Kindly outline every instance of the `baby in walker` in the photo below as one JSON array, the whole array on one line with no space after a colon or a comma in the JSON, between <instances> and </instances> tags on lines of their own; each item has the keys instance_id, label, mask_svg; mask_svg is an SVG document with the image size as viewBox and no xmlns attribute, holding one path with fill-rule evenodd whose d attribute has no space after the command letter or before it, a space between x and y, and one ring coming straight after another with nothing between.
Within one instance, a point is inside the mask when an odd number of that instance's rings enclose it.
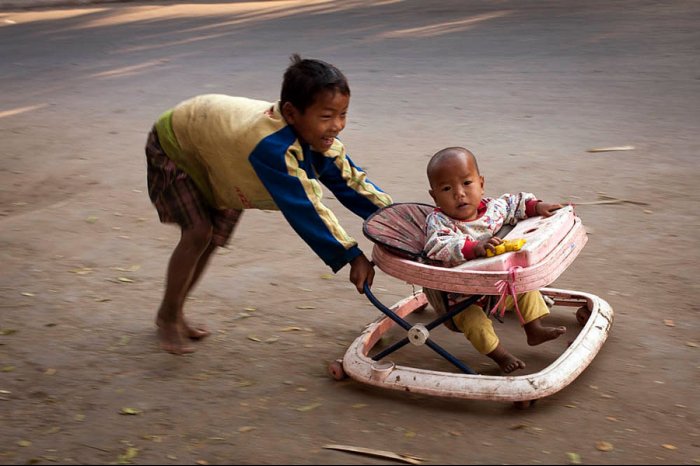
<instances>
[{"instance_id":1,"label":"baby in walker","mask_svg":"<svg viewBox=\"0 0 700 466\"><path fill-rule=\"evenodd\" d=\"M426 218L426 241L424 252L427 257L449 267L477 258L487 256L487 251L496 254L496 247L504 241L495 234L506 224L513 225L526 218L536 216L550 217L561 205L542 202L530 193L504 194L498 198L484 197L484 178L480 173L475 156L467 149L460 147L451 147L438 151L428 163L427 174L430 186L429 192L437 207ZM505 374L525 367L525 363L513 355L501 344L483 307L477 303L470 306L453 318L453 322L478 351L495 361ZM566 332L566 326L550 327L543 324L542 319L550 313L540 291L530 291L517 295L517 304L529 346L534 346L557 338ZM514 298L507 296L505 305L508 310L515 307Z\"/></svg>"}]
</instances>

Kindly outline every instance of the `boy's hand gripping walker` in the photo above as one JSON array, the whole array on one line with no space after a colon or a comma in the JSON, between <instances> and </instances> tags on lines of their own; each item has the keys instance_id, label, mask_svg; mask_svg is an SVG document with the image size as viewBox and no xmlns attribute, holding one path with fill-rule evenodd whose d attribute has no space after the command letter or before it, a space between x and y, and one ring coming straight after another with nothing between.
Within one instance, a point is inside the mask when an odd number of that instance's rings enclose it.
<instances>
[{"instance_id":1,"label":"boy's hand gripping walker","mask_svg":"<svg viewBox=\"0 0 700 466\"><path fill-rule=\"evenodd\" d=\"M425 238L424 225L426 216L435 208L426 204L398 203L381 209L368 218L363 225L363 232L374 244L372 259L383 272L409 283L422 286L421 292L403 299L390 308L381 303L366 285L364 291L369 300L385 315L368 325L360 336L350 345L343 358L330 362L329 373L338 380L349 376L358 381L381 387L438 396L515 402L518 407L526 407L536 400L554 394L569 384L587 367L603 345L613 322L613 310L607 302L589 293L547 288L572 263L587 241L586 231L571 206L557 210L551 217L533 217L519 222L503 238L504 242L493 256L471 260L451 269L432 265L422 255ZM480 375L452 355L430 337L430 331L444 322L451 330L452 317L487 295L499 296L512 295L533 290L540 290L546 300L558 307L567 306L580 307L575 316L583 327L573 342L556 360L539 372L529 374L500 376ZM409 343L420 346L426 345L459 369L459 373L432 371L398 365L384 358ZM371 357L369 353L384 334L392 328L392 322L407 331L406 337ZM429 305L437 312L437 318L428 324L411 324L404 318L413 312L422 310ZM470 295L466 300L450 306L447 293Z\"/></svg>"}]
</instances>

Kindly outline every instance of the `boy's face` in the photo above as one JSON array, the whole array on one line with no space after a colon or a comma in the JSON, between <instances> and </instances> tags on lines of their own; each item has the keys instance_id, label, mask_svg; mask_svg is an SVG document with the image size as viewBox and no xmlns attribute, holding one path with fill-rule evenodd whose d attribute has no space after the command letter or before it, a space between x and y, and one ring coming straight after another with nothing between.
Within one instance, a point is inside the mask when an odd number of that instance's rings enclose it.
<instances>
[{"instance_id":1,"label":"boy's face","mask_svg":"<svg viewBox=\"0 0 700 466\"><path fill-rule=\"evenodd\" d=\"M312 105L306 109L304 113L299 112L290 102L286 102L282 108L282 112L286 120L294 129L299 139L303 142L310 144L316 151L325 152L331 147L335 139L345 126L350 97L339 92L326 91L319 94Z\"/></svg>"},{"instance_id":2,"label":"boy's face","mask_svg":"<svg viewBox=\"0 0 700 466\"><path fill-rule=\"evenodd\" d=\"M431 189L428 191L438 207L450 217L464 221L471 221L477 219L477 210L484 193L484 177L479 175L475 165L466 154L458 154L442 161L432 172L430 178Z\"/></svg>"}]
</instances>

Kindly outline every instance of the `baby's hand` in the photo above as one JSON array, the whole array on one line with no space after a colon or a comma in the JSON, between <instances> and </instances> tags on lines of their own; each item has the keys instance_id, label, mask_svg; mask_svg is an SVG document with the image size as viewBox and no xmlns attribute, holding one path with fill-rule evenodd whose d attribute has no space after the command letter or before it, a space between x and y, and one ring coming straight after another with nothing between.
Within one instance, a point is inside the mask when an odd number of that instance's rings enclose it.
<instances>
[{"instance_id":1,"label":"baby's hand","mask_svg":"<svg viewBox=\"0 0 700 466\"><path fill-rule=\"evenodd\" d=\"M475 257L487 257L487 250L490 250L494 255L496 252L496 246L500 245L502 241L499 237L494 236L494 237L489 238L478 242L474 249L474 253Z\"/></svg>"},{"instance_id":2,"label":"baby's hand","mask_svg":"<svg viewBox=\"0 0 700 466\"><path fill-rule=\"evenodd\" d=\"M550 204L543 202L539 202L536 204L535 211L536 215L547 217L551 216L557 210L563 207L561 204Z\"/></svg>"}]
</instances>

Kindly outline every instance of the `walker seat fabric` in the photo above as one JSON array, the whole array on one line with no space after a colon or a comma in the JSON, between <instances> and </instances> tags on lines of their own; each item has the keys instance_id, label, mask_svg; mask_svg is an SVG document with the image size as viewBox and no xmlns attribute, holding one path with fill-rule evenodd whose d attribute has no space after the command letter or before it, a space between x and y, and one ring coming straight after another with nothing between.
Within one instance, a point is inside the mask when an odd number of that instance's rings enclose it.
<instances>
[{"instance_id":1,"label":"walker seat fabric","mask_svg":"<svg viewBox=\"0 0 700 466\"><path fill-rule=\"evenodd\" d=\"M363 225L363 232L366 237L375 243L384 247L394 254L404 258L425 262L422 253L426 239L425 226L425 221L427 217L436 207L419 203L396 203L379 210L366 219Z\"/></svg>"}]
</instances>

